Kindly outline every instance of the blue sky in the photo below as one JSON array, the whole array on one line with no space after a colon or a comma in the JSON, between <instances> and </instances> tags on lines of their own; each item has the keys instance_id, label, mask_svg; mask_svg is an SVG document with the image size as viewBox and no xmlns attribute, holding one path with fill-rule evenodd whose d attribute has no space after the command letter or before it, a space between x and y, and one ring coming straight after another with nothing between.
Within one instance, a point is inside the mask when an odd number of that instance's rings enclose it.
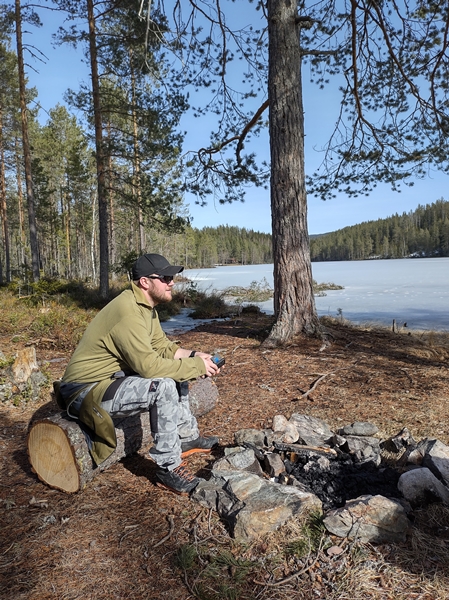
<instances>
[{"instance_id":1,"label":"blue sky","mask_svg":"<svg viewBox=\"0 0 449 600\"><path fill-rule=\"evenodd\" d=\"M369 197L351 198L339 193L334 200L324 202L313 197L308 198L308 218L310 234L324 233L359 223L413 210L420 204L431 203L442 198L447 199L448 177L442 173L434 172L424 180L417 180L412 188L404 186L402 193L392 192L387 185L380 185ZM38 29L28 26L23 29L31 33L24 35L24 42L35 46L47 56L45 65L26 56L27 61L36 71L27 66L26 71L30 85L38 89L38 100L41 106L40 121L45 124L47 117L46 112L58 104L64 104L63 95L69 87L76 90L82 81L88 81L88 70L83 60L82 51L65 46L53 49L51 37L62 20L56 12L42 11L41 16L44 26ZM269 190L249 188L244 202L222 205L210 198L206 207L195 206L194 197L185 199L193 219L192 225L200 229L205 226L232 225L269 233L271 229L271 216ZM308 76L306 68L303 74L304 87L306 171L311 172L321 163L320 153L316 149L326 141L326 135L331 129L338 110L338 95L335 89L328 87L323 91L307 83ZM211 128L210 119L196 119L191 116L185 116L181 127L187 131L185 150L207 146ZM268 138L266 134L260 140L258 155L265 159L269 156Z\"/></svg>"}]
</instances>

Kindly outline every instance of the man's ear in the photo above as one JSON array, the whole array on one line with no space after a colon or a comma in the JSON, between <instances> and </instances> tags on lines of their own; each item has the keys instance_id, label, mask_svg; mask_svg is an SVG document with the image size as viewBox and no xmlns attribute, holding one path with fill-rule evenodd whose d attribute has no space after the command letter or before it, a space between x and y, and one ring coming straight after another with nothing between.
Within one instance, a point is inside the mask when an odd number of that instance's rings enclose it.
<instances>
[{"instance_id":1,"label":"man's ear","mask_svg":"<svg viewBox=\"0 0 449 600\"><path fill-rule=\"evenodd\" d=\"M145 277L141 277L138 281L138 285L141 289L146 290L150 289L149 288L149 280Z\"/></svg>"}]
</instances>

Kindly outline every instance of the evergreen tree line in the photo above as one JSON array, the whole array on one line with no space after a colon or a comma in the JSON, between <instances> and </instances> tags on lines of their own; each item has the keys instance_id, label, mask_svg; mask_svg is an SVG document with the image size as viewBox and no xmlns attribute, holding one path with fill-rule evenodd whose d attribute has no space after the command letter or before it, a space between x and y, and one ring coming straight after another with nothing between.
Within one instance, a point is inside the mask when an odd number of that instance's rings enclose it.
<instances>
[{"instance_id":1,"label":"evergreen tree line","mask_svg":"<svg viewBox=\"0 0 449 600\"><path fill-rule=\"evenodd\" d=\"M187 266L190 260L195 267L207 267L217 264L268 264L273 262L271 234L256 232L252 230L227 225L214 228L206 227L201 230L193 229L192 234L195 253L190 257L185 256Z\"/></svg>"},{"instance_id":2,"label":"evergreen tree line","mask_svg":"<svg viewBox=\"0 0 449 600\"><path fill-rule=\"evenodd\" d=\"M400 215L396 214L388 218L374 221L365 222L311 239L311 261L318 261L360 260L378 258L386 259L391 258L449 256L449 202L441 199L433 203L425 205L419 205L416 210Z\"/></svg>"},{"instance_id":3,"label":"evergreen tree line","mask_svg":"<svg viewBox=\"0 0 449 600\"><path fill-rule=\"evenodd\" d=\"M187 224L184 231L177 233L153 232L151 245L147 252L155 252L166 256L172 264L182 265L186 268L209 268L219 265L244 264L269 264L273 262L271 234L258 232L235 226L226 225L215 227L194 228ZM117 263L113 269L122 273L129 270L132 262L137 256L133 251L127 255L123 255L121 261Z\"/></svg>"}]
</instances>

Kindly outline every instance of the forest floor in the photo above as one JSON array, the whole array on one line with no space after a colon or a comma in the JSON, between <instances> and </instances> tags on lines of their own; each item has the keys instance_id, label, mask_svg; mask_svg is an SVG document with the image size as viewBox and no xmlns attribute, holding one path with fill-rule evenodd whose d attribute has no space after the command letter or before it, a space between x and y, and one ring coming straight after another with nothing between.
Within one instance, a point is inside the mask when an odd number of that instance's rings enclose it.
<instances>
[{"instance_id":1,"label":"forest floor","mask_svg":"<svg viewBox=\"0 0 449 600\"><path fill-rule=\"evenodd\" d=\"M5 600L145 599L264 600L354 599L449 600L449 509L437 504L414 512L411 532L404 544L375 545L356 543L331 537L314 522L291 524L249 545L233 541L217 515L189 499L165 491L155 486L154 469L144 449L109 468L73 496L48 488L33 474L27 457L26 442L28 424L35 410L56 412L47 387L38 403L1 404L0 447L0 597ZM274 415L300 413L322 418L335 430L354 421L368 421L378 426L382 439L407 427L415 440L433 436L448 444L449 352L448 334L391 331L372 327L355 327L337 320L325 322L331 343L298 337L288 347L268 350L260 347L272 318L262 315L209 323L176 338L183 347L219 352L226 357L226 367L216 379L219 392L218 407L199 419L201 432L220 436L221 447L233 444L235 432L242 428L268 428ZM52 379L60 378L73 349L55 339L34 339L38 360ZM206 477L214 457L197 455L188 459L193 470ZM6 354L13 347L12 336L0 333L0 349ZM325 552L339 544L341 554Z\"/></svg>"}]
</instances>

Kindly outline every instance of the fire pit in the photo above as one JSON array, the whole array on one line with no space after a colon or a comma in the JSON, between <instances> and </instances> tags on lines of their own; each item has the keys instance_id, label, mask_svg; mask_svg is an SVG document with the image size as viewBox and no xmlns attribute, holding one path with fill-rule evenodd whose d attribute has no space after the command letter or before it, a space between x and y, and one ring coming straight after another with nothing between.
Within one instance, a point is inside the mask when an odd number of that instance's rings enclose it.
<instances>
[{"instance_id":1,"label":"fire pit","mask_svg":"<svg viewBox=\"0 0 449 600\"><path fill-rule=\"evenodd\" d=\"M324 511L344 506L347 501L363 495L375 495L379 494L388 498L398 498L402 496L397 487L400 474L397 470L391 467L378 466L372 462L362 463L354 462L354 457L344 452L337 452L336 455L322 455L310 453L291 453L284 460L287 475L295 479L313 492L322 501Z\"/></svg>"},{"instance_id":2,"label":"fire pit","mask_svg":"<svg viewBox=\"0 0 449 600\"><path fill-rule=\"evenodd\" d=\"M228 524L232 535L237 538L250 539L277 528L290 519L299 517L302 513L314 511L325 512L324 523L328 530L338 536L359 538L368 541L404 541L408 528L410 511L416 506L435 501L449 504L449 448L435 439L425 439L416 443L406 428L388 440L380 440L376 426L369 423L353 423L334 433L324 421L306 415L292 414L289 420L281 416L274 417L272 429L261 430L247 429L235 433L235 447L225 448L225 456L215 461L212 466L210 479L199 484L192 495L193 499L218 512Z\"/></svg>"}]
</instances>

